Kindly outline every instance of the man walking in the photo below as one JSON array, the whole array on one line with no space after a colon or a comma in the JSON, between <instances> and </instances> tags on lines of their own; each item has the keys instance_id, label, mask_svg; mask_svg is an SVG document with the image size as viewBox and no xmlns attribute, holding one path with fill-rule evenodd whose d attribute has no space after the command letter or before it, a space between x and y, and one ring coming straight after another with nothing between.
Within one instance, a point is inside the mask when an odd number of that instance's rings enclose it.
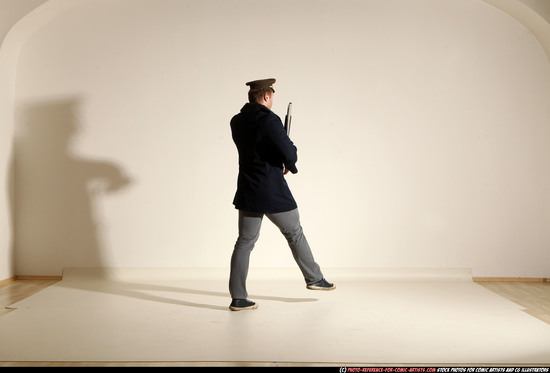
<instances>
[{"instance_id":1,"label":"man walking","mask_svg":"<svg viewBox=\"0 0 550 373\"><path fill-rule=\"evenodd\" d=\"M296 202L293 197L284 176L289 172L296 174L297 150L284 129L280 118L272 110L275 79L265 79L246 83L250 88L248 94L249 102L244 105L240 112L230 120L232 136L239 154L239 172L235 197L233 203L239 211L239 218L238 222L239 234L231 259L229 286L232 301L229 308L234 311L256 309L258 304L247 299L246 281L249 267L250 254L259 236L262 221L265 216L277 226L286 238L294 258L304 277L308 290L334 290L335 286L325 280L319 266L315 261L301 226Z\"/></svg>"}]
</instances>

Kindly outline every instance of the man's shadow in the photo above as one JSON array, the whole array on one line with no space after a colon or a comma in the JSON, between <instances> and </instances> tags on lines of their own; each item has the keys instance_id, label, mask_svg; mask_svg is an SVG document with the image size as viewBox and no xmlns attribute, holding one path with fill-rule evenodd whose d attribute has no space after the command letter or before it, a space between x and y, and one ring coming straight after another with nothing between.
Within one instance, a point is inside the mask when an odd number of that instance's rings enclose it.
<instances>
[{"instance_id":1,"label":"man's shadow","mask_svg":"<svg viewBox=\"0 0 550 373\"><path fill-rule=\"evenodd\" d=\"M100 267L104 265L100 230L100 222L97 218L95 209L96 199L101 193L113 193L121 190L130 184L130 180L116 163L110 161L90 159L77 155L72 147L77 135L82 129L80 114L81 101L75 98L59 100L32 102L19 107L16 116L17 124L14 143L12 182L12 216L14 240L13 246L16 270L19 275L31 275L58 274L63 267Z\"/></svg>"},{"instance_id":2,"label":"man's shadow","mask_svg":"<svg viewBox=\"0 0 550 373\"><path fill-rule=\"evenodd\" d=\"M78 277L74 280L62 281L56 285L61 287L102 293L111 294L123 297L128 297L153 302L157 302L182 306L225 311L229 311L228 306L220 306L218 301L210 303L201 303L184 298L188 294L192 300L196 295L200 296L229 299L229 293L225 292L194 288L190 286L175 286L175 285L141 282L131 282L110 278L109 274L109 269L103 270L99 269L93 271L93 273L87 280L85 272L83 277ZM263 300L292 303L314 302L319 300L315 298L282 297L278 296L254 295L250 296L257 300ZM161 295L161 294L170 293L174 296Z\"/></svg>"}]
</instances>

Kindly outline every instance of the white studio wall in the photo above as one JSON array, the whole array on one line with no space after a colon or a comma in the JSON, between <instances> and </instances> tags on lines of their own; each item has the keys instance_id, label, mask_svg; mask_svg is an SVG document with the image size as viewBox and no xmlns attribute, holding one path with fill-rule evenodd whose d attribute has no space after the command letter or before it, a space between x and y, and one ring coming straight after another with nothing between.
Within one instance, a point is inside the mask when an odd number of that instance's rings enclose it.
<instances>
[{"instance_id":1,"label":"white studio wall","mask_svg":"<svg viewBox=\"0 0 550 373\"><path fill-rule=\"evenodd\" d=\"M16 273L24 275L59 275L63 267L227 267L237 232L237 215L231 204L236 185L237 154L231 139L229 120L246 101L246 80L277 77L274 111L283 117L288 101L293 101L292 138L299 150L298 174L287 178L299 205L304 229L318 262L324 267L363 268L472 268L474 276L550 277L550 167L550 65L543 46L523 24L482 0L437 0L287 1L79 0L31 35L21 49L15 82L15 245ZM295 267L283 237L266 221L250 265L254 267Z\"/></svg>"},{"instance_id":2,"label":"white studio wall","mask_svg":"<svg viewBox=\"0 0 550 373\"><path fill-rule=\"evenodd\" d=\"M14 95L15 73L20 43L18 32L12 32L10 37L6 37L11 29L28 13L47 0L2 0L0 4L0 282L15 276L15 260L13 250L13 221L12 217L13 211L13 173L12 163L14 123Z\"/></svg>"},{"instance_id":3,"label":"white studio wall","mask_svg":"<svg viewBox=\"0 0 550 373\"><path fill-rule=\"evenodd\" d=\"M12 161L11 157L12 153L13 133L13 117L10 121L10 112L13 113L13 108L7 106L8 98L11 98L11 103L13 103L13 90L9 91L5 89L0 91L0 183L1 187L0 192L0 264L0 281L14 276L14 258L12 250L12 242L13 238L12 225L12 210L13 210L11 194L13 190L11 187L12 181ZM4 49L0 49L0 85L4 87L10 83L13 88L13 76L8 76L2 73L9 63L9 61L5 54Z\"/></svg>"}]
</instances>

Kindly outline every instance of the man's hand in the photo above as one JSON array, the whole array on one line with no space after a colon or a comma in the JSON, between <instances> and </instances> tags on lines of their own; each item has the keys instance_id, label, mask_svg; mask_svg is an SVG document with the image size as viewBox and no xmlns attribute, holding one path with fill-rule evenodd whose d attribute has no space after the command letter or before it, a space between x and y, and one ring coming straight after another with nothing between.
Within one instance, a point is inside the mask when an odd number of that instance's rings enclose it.
<instances>
[{"instance_id":1,"label":"man's hand","mask_svg":"<svg viewBox=\"0 0 550 373\"><path fill-rule=\"evenodd\" d=\"M286 167L283 167L283 175L286 175L289 171Z\"/></svg>"}]
</instances>

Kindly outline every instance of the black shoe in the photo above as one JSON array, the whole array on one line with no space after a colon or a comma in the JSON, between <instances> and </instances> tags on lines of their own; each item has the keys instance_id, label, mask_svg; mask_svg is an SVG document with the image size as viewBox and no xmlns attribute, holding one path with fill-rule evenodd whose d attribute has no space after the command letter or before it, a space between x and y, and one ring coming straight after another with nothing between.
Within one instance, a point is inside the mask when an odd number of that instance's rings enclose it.
<instances>
[{"instance_id":1,"label":"black shoe","mask_svg":"<svg viewBox=\"0 0 550 373\"><path fill-rule=\"evenodd\" d=\"M229 307L229 309L233 311L250 310L258 308L258 305L254 302L251 301L247 299L233 299Z\"/></svg>"},{"instance_id":2,"label":"black shoe","mask_svg":"<svg viewBox=\"0 0 550 373\"><path fill-rule=\"evenodd\" d=\"M311 284L307 284L307 289L314 290L326 290L324 291L333 290L336 288L333 283L329 283L325 278L322 278L322 279L316 282Z\"/></svg>"}]
</instances>

